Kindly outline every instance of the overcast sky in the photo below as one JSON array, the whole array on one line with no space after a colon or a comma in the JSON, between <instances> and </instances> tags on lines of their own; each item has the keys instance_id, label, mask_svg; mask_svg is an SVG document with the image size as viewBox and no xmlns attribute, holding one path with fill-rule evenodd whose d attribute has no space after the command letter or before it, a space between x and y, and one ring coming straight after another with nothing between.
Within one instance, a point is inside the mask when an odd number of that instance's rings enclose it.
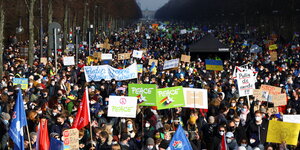
<instances>
[{"instance_id":1,"label":"overcast sky","mask_svg":"<svg viewBox=\"0 0 300 150\"><path fill-rule=\"evenodd\" d=\"M138 0L136 1L141 3L141 9L144 10L146 9L151 10L156 10L163 6L163 5L169 1L170 0Z\"/></svg>"}]
</instances>

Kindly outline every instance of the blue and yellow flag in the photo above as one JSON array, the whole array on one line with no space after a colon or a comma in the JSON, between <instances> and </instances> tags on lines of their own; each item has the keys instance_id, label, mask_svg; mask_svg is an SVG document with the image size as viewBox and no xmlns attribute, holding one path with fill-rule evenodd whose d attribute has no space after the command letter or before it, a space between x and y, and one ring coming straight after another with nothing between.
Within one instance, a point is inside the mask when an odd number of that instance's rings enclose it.
<instances>
[{"instance_id":1,"label":"blue and yellow flag","mask_svg":"<svg viewBox=\"0 0 300 150\"><path fill-rule=\"evenodd\" d=\"M206 70L207 70L222 71L223 69L223 64L222 60L216 60L206 59L205 62L206 66Z\"/></svg>"}]
</instances>

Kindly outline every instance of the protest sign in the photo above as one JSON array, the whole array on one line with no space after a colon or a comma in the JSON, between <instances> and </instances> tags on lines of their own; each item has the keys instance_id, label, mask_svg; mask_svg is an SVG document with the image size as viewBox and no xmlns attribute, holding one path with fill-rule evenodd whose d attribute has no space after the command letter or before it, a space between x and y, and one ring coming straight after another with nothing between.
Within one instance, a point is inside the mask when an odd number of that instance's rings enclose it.
<instances>
[{"instance_id":1,"label":"protest sign","mask_svg":"<svg viewBox=\"0 0 300 150\"><path fill-rule=\"evenodd\" d=\"M205 89L188 88L183 88L184 93L185 105L184 107L195 108L208 109L208 99L207 90Z\"/></svg>"},{"instance_id":2,"label":"protest sign","mask_svg":"<svg viewBox=\"0 0 300 150\"><path fill-rule=\"evenodd\" d=\"M159 24L152 24L152 29L158 29Z\"/></svg>"},{"instance_id":3,"label":"protest sign","mask_svg":"<svg viewBox=\"0 0 300 150\"><path fill-rule=\"evenodd\" d=\"M170 60L166 60L164 63L163 70L171 69L176 68L178 68L179 64L179 59L172 59Z\"/></svg>"},{"instance_id":4,"label":"protest sign","mask_svg":"<svg viewBox=\"0 0 300 150\"><path fill-rule=\"evenodd\" d=\"M268 93L270 93L266 90L258 89L253 89L253 96L256 97L257 100L263 101L267 101L268 99Z\"/></svg>"},{"instance_id":5,"label":"protest sign","mask_svg":"<svg viewBox=\"0 0 300 150\"><path fill-rule=\"evenodd\" d=\"M119 46L121 44L119 43L121 42L118 41L114 42L115 47L116 46Z\"/></svg>"},{"instance_id":6,"label":"protest sign","mask_svg":"<svg viewBox=\"0 0 300 150\"><path fill-rule=\"evenodd\" d=\"M119 96L109 96L108 113L108 117L118 117L131 118L135 118L136 116L137 101L137 97Z\"/></svg>"},{"instance_id":7,"label":"protest sign","mask_svg":"<svg viewBox=\"0 0 300 150\"><path fill-rule=\"evenodd\" d=\"M267 109L267 113L276 114L280 113L279 112L279 111L278 107L270 107Z\"/></svg>"},{"instance_id":8,"label":"protest sign","mask_svg":"<svg viewBox=\"0 0 300 150\"><path fill-rule=\"evenodd\" d=\"M125 60L130 59L130 55L132 54L129 53L120 53L122 54L118 54L118 60Z\"/></svg>"},{"instance_id":9,"label":"protest sign","mask_svg":"<svg viewBox=\"0 0 300 150\"><path fill-rule=\"evenodd\" d=\"M253 89L255 89L255 80L253 74L254 73L250 70L245 71L241 72L239 70L237 73L237 80L238 84L239 94L240 97L243 96L253 95Z\"/></svg>"},{"instance_id":10,"label":"protest sign","mask_svg":"<svg viewBox=\"0 0 300 150\"><path fill-rule=\"evenodd\" d=\"M25 90L28 89L28 78L13 78L13 85L19 85L20 84L21 85L21 89Z\"/></svg>"},{"instance_id":11,"label":"protest sign","mask_svg":"<svg viewBox=\"0 0 300 150\"><path fill-rule=\"evenodd\" d=\"M183 88L180 86L175 86L177 87L173 87L167 88L157 89L156 102L157 108L158 110L171 108L182 107L185 105L184 99Z\"/></svg>"},{"instance_id":12,"label":"protest sign","mask_svg":"<svg viewBox=\"0 0 300 150\"><path fill-rule=\"evenodd\" d=\"M190 62L191 56L185 55L181 55L181 61L186 62Z\"/></svg>"},{"instance_id":13,"label":"protest sign","mask_svg":"<svg viewBox=\"0 0 300 150\"><path fill-rule=\"evenodd\" d=\"M138 105L145 106L156 106L156 84L129 84L128 87L128 94L129 96L133 96L137 97L138 101Z\"/></svg>"},{"instance_id":14,"label":"protest sign","mask_svg":"<svg viewBox=\"0 0 300 150\"><path fill-rule=\"evenodd\" d=\"M299 132L300 126L300 124L290 123L278 121L270 120L269 122L267 136L266 142L277 143L281 144L282 142L286 142L287 145L297 145L298 141Z\"/></svg>"},{"instance_id":15,"label":"protest sign","mask_svg":"<svg viewBox=\"0 0 300 150\"><path fill-rule=\"evenodd\" d=\"M75 128L73 129L67 129L63 131L63 138L64 146L64 150L78 150L79 148L79 130Z\"/></svg>"},{"instance_id":16,"label":"protest sign","mask_svg":"<svg viewBox=\"0 0 300 150\"><path fill-rule=\"evenodd\" d=\"M106 53L102 53L101 58L101 60L112 60L112 54Z\"/></svg>"},{"instance_id":17,"label":"protest sign","mask_svg":"<svg viewBox=\"0 0 300 150\"><path fill-rule=\"evenodd\" d=\"M158 60L152 59L150 59L148 65L152 66L153 61L154 62L156 67L158 64Z\"/></svg>"},{"instance_id":18,"label":"protest sign","mask_svg":"<svg viewBox=\"0 0 300 150\"><path fill-rule=\"evenodd\" d=\"M270 54L270 60L273 61L277 61L278 60L277 53L276 51L271 51Z\"/></svg>"},{"instance_id":19,"label":"protest sign","mask_svg":"<svg viewBox=\"0 0 300 150\"><path fill-rule=\"evenodd\" d=\"M260 88L260 89L268 91L270 95L276 95L281 94L281 88L279 87L273 86L262 84Z\"/></svg>"},{"instance_id":20,"label":"protest sign","mask_svg":"<svg viewBox=\"0 0 300 150\"><path fill-rule=\"evenodd\" d=\"M142 58L143 54L143 51L134 50L132 56L136 58Z\"/></svg>"},{"instance_id":21,"label":"protest sign","mask_svg":"<svg viewBox=\"0 0 300 150\"><path fill-rule=\"evenodd\" d=\"M213 60L205 59L206 69L206 70L210 70L221 71L223 70L223 64L222 60Z\"/></svg>"},{"instance_id":22,"label":"protest sign","mask_svg":"<svg viewBox=\"0 0 300 150\"><path fill-rule=\"evenodd\" d=\"M269 50L274 50L278 49L277 44L271 44L273 45L269 45Z\"/></svg>"},{"instance_id":23,"label":"protest sign","mask_svg":"<svg viewBox=\"0 0 300 150\"><path fill-rule=\"evenodd\" d=\"M187 32L187 30L186 29L182 29L181 31L180 29L180 34L186 34Z\"/></svg>"},{"instance_id":24,"label":"protest sign","mask_svg":"<svg viewBox=\"0 0 300 150\"><path fill-rule=\"evenodd\" d=\"M143 71L143 64L137 64L137 71L138 73L142 73Z\"/></svg>"},{"instance_id":25,"label":"protest sign","mask_svg":"<svg viewBox=\"0 0 300 150\"><path fill-rule=\"evenodd\" d=\"M67 57L63 57L63 62L65 66L75 65L75 63L74 56L65 56Z\"/></svg>"},{"instance_id":26,"label":"protest sign","mask_svg":"<svg viewBox=\"0 0 300 150\"><path fill-rule=\"evenodd\" d=\"M115 79L115 80L119 81L133 79L137 78L137 67L136 63L135 63L124 69L117 69L112 67L108 65L92 66L84 66L84 70L85 76L87 82L96 81L101 81L102 79L107 80Z\"/></svg>"},{"instance_id":27,"label":"protest sign","mask_svg":"<svg viewBox=\"0 0 300 150\"><path fill-rule=\"evenodd\" d=\"M40 59L40 63L43 63L45 66L47 63L47 57L43 57Z\"/></svg>"},{"instance_id":28,"label":"protest sign","mask_svg":"<svg viewBox=\"0 0 300 150\"><path fill-rule=\"evenodd\" d=\"M275 106L282 106L287 105L286 93L285 95L285 93L283 94L273 95L271 100L270 103L271 101L274 105Z\"/></svg>"},{"instance_id":29,"label":"protest sign","mask_svg":"<svg viewBox=\"0 0 300 150\"><path fill-rule=\"evenodd\" d=\"M100 61L102 53L100 52L94 52L93 55L93 57L99 59Z\"/></svg>"},{"instance_id":30,"label":"protest sign","mask_svg":"<svg viewBox=\"0 0 300 150\"><path fill-rule=\"evenodd\" d=\"M292 123L296 123L300 124L300 115L283 115L283 121L286 122Z\"/></svg>"}]
</instances>

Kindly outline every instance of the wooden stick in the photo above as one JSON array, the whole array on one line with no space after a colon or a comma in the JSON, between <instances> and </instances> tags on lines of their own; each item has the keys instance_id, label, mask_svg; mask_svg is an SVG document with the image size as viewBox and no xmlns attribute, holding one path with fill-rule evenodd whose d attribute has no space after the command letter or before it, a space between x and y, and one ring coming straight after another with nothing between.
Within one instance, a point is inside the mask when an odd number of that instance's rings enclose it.
<instances>
[{"instance_id":1,"label":"wooden stick","mask_svg":"<svg viewBox=\"0 0 300 150\"><path fill-rule=\"evenodd\" d=\"M28 137L29 142L29 146L30 150L32 150L31 143L30 135L29 132L28 125L26 125L26 129ZM37 140L38 140L38 139L37 138ZM38 145L37 144L37 146L38 146Z\"/></svg>"}]
</instances>

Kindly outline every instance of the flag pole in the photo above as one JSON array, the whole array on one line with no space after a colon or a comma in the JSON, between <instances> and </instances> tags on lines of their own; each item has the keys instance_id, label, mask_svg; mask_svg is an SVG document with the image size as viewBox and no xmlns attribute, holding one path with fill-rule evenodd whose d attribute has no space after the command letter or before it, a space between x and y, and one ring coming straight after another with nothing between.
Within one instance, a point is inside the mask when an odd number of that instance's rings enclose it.
<instances>
[{"instance_id":1,"label":"flag pole","mask_svg":"<svg viewBox=\"0 0 300 150\"><path fill-rule=\"evenodd\" d=\"M93 140L92 129L92 125L90 121L90 132L91 142L92 148L94 148L93 144Z\"/></svg>"},{"instance_id":2,"label":"flag pole","mask_svg":"<svg viewBox=\"0 0 300 150\"><path fill-rule=\"evenodd\" d=\"M88 89L86 86L85 91L86 89L85 93L86 91L86 95L85 95L88 101L87 100L88 111L90 123L90 132L91 142L92 148L94 148L93 143L92 127L92 122L90 112L89 106L90 108L89 104L90 106L89 102Z\"/></svg>"},{"instance_id":3,"label":"flag pole","mask_svg":"<svg viewBox=\"0 0 300 150\"><path fill-rule=\"evenodd\" d=\"M26 129L29 143L29 146L30 150L32 150L31 141L29 132L28 125L26 125Z\"/></svg>"}]
</instances>

